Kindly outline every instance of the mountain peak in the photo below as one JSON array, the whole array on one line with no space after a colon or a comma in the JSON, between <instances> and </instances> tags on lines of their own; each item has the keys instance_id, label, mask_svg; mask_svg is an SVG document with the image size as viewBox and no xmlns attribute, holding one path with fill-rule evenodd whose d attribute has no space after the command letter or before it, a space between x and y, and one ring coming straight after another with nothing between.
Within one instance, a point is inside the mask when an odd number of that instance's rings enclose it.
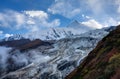
<instances>
[{"instance_id":1,"label":"mountain peak","mask_svg":"<svg viewBox=\"0 0 120 79\"><path fill-rule=\"evenodd\" d=\"M80 23L76 20L72 21L70 24L69 23L67 27L75 27L80 25Z\"/></svg>"},{"instance_id":2,"label":"mountain peak","mask_svg":"<svg viewBox=\"0 0 120 79\"><path fill-rule=\"evenodd\" d=\"M78 32L83 33L87 32L88 31L93 30L93 28L91 28L81 23L76 20L75 20L69 24L68 25L68 26L66 27L71 28L75 30L78 30Z\"/></svg>"},{"instance_id":3,"label":"mountain peak","mask_svg":"<svg viewBox=\"0 0 120 79\"><path fill-rule=\"evenodd\" d=\"M71 23L80 23L76 20L75 20Z\"/></svg>"}]
</instances>

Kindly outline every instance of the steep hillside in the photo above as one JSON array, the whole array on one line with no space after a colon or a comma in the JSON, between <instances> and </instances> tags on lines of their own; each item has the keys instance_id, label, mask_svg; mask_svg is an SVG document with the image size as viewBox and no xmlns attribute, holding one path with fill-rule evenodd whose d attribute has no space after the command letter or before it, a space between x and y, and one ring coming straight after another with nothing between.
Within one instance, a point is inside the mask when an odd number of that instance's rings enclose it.
<instances>
[{"instance_id":1,"label":"steep hillside","mask_svg":"<svg viewBox=\"0 0 120 79\"><path fill-rule=\"evenodd\" d=\"M116 29L109 33L106 37L101 40L93 51L91 51L88 55L83 61L77 69L76 69L65 78L68 79L120 79L120 24Z\"/></svg>"}]
</instances>

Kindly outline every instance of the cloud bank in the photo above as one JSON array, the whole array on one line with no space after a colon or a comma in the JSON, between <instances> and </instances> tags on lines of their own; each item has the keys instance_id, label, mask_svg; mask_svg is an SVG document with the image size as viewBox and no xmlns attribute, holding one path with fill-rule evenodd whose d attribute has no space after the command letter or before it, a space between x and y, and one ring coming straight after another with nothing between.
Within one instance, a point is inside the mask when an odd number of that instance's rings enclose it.
<instances>
[{"instance_id":1,"label":"cloud bank","mask_svg":"<svg viewBox=\"0 0 120 79\"><path fill-rule=\"evenodd\" d=\"M76 4L74 4L76 0L69 0L71 1L67 0L55 0L55 3L48 8L48 12L51 12L53 14L59 14L64 16L68 18L72 18L77 15L80 14L80 8L76 6L73 6Z\"/></svg>"},{"instance_id":2,"label":"cloud bank","mask_svg":"<svg viewBox=\"0 0 120 79\"><path fill-rule=\"evenodd\" d=\"M89 20L87 21L93 21L93 19L102 25L102 27L110 26L113 25L117 25L119 23L120 19L119 15L120 11L120 0L55 0L55 2L48 8L48 12L52 13L53 14L58 14L63 16L67 18L73 19L74 17L74 20L77 16L77 18L79 17L80 20L82 18L78 16L81 16L79 15L84 15L83 17L87 19ZM111 20L111 17L114 21L113 23L111 22L112 23L107 22ZM88 26L91 26L91 24L89 23L90 25ZM97 24L95 23L94 23L95 25L94 26ZM99 27L101 27L100 24ZM91 19L89 18L92 17ZM96 27L98 27L97 25Z\"/></svg>"},{"instance_id":3,"label":"cloud bank","mask_svg":"<svg viewBox=\"0 0 120 79\"><path fill-rule=\"evenodd\" d=\"M100 29L103 27L105 27L93 19L91 19L85 22L83 22L81 23L87 26L93 28L91 27L95 28Z\"/></svg>"},{"instance_id":4,"label":"cloud bank","mask_svg":"<svg viewBox=\"0 0 120 79\"><path fill-rule=\"evenodd\" d=\"M21 29L23 28L33 32L34 31L36 31L40 29L40 28L51 27L56 27L60 25L60 20L58 19L51 20L49 19L49 15L45 12L40 10L38 11L25 11L19 12L11 10L6 10L8 11L0 12L0 27L12 28L17 29Z\"/></svg>"},{"instance_id":5,"label":"cloud bank","mask_svg":"<svg viewBox=\"0 0 120 79\"><path fill-rule=\"evenodd\" d=\"M23 67L27 66L28 64L35 63L36 64L37 63L41 64L39 63L45 63L51 59L51 57L50 56L41 54L41 52L35 50L31 50L26 52L21 52L18 50L11 52L10 52L12 49L13 48L5 47L0 46L0 51L1 49L0 56L0 76L6 74L6 72L9 72L14 71Z\"/></svg>"}]
</instances>

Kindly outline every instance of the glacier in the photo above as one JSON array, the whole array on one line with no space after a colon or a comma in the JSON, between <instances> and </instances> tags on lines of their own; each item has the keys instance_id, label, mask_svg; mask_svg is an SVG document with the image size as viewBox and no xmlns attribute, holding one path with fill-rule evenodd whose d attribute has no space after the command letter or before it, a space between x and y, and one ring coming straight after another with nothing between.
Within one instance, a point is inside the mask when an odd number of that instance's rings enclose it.
<instances>
[{"instance_id":1,"label":"glacier","mask_svg":"<svg viewBox=\"0 0 120 79\"><path fill-rule=\"evenodd\" d=\"M40 46L36 48L29 50L21 52L18 50L12 51L12 52L8 54L10 54L9 58L11 58L11 59L16 61L14 62L10 62L6 65L9 65L5 68L8 70L6 71L7 70L0 71L1 75L0 74L0 79L7 79L5 78L14 79L62 79L78 66L82 61L88 54L96 45L101 39L109 33L109 31L113 30L115 28L104 28L102 29L90 30L90 31L80 34L75 35L68 37L62 38L58 40L55 40L52 45L48 46ZM14 68L12 69L11 69L12 67ZM6 68L10 68L9 69Z\"/></svg>"}]
</instances>

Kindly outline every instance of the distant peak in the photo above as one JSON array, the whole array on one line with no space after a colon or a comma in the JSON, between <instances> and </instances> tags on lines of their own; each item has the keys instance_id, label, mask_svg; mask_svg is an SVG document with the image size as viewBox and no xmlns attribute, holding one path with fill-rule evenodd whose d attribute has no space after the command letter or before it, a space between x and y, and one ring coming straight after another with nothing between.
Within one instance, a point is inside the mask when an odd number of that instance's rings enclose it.
<instances>
[{"instance_id":1,"label":"distant peak","mask_svg":"<svg viewBox=\"0 0 120 79\"><path fill-rule=\"evenodd\" d=\"M76 20L75 20L70 23L80 23Z\"/></svg>"},{"instance_id":2,"label":"distant peak","mask_svg":"<svg viewBox=\"0 0 120 79\"><path fill-rule=\"evenodd\" d=\"M67 27L71 27L78 26L81 24L76 20L72 21L70 24L69 23Z\"/></svg>"}]
</instances>

